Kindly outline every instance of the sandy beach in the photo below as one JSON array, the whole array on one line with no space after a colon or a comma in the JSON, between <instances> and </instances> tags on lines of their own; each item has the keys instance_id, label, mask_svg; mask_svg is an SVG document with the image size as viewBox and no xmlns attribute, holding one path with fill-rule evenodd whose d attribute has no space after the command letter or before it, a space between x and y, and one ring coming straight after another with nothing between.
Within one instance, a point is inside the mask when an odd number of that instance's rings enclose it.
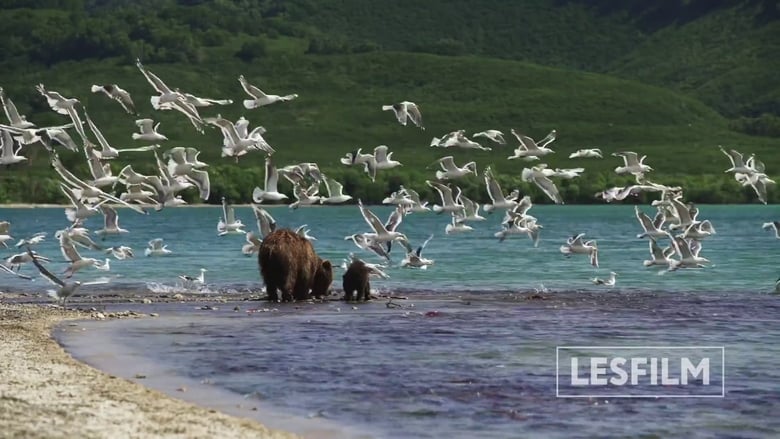
<instances>
[{"instance_id":1,"label":"sandy beach","mask_svg":"<svg viewBox=\"0 0 780 439\"><path fill-rule=\"evenodd\" d=\"M22 305L0 304L0 437L19 438L285 438L299 437L286 432L271 430L254 421L230 416L175 399L122 378L114 377L74 360L51 336L53 326L66 320L95 318L92 312L65 310L44 305Z\"/></svg>"}]
</instances>

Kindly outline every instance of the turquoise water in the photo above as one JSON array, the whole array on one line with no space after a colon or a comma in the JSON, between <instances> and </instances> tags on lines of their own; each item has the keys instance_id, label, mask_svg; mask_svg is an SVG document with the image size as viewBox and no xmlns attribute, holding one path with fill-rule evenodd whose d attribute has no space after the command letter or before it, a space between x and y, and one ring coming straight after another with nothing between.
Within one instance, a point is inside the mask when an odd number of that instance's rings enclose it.
<instances>
[{"instance_id":1,"label":"turquoise water","mask_svg":"<svg viewBox=\"0 0 780 439\"><path fill-rule=\"evenodd\" d=\"M407 216L400 228L416 243L434 234L424 255L437 261L427 271L389 267L390 280L373 280L372 287L410 297L392 309L380 300L354 307L336 301L324 304L280 304L271 312L245 312L268 304L255 302L218 304L216 310L200 310L197 303L138 305L143 312L159 312L160 319L87 323L87 330L68 333L61 340L75 356L123 377L146 371L153 386L156 372L129 368L134 361L157 365L161 388L181 397L171 386L180 377L220 389L242 401L259 402L287 414L345 425L380 438L649 437L777 437L780 432L780 368L780 301L771 292L778 275L777 255L779 242L760 224L780 217L778 206L700 206L700 218L711 219L718 233L704 241L702 254L713 262L709 268L665 273L641 265L649 254L646 241L634 237L640 231L631 205L601 206L536 206L531 212L545 226L538 249L526 237L514 236L500 244L493 236L501 217L491 217L469 234L444 236L447 217L427 213ZM556 345L678 346L723 346L725 350L725 398L708 399L556 398ZM168 209L145 217L122 212L120 221L131 233L121 239L109 238L106 243L132 245L138 256L132 261L112 261L113 288L141 291L175 285L176 276L206 267L208 290L226 292L260 288L256 259L241 255L242 236L216 237L217 208ZM358 248L342 237L367 229L355 205L330 208L272 209L280 226L308 224L316 238L315 249L336 262ZM0 219L11 220L13 236L66 226L62 209L3 209ZM599 242L601 269L592 269L585 256L563 257L558 249L568 236L581 232ZM157 258L141 256L146 240L163 237L175 253ZM23 283L4 276L4 289L43 289L43 282ZM616 287L593 286L591 276L605 277L610 270L619 273ZM46 256L59 256L51 238L38 249ZM282 429L269 412L255 412L259 419ZM95 349L113 351L113 363L95 355ZM250 208L238 208L237 216L252 224ZM543 285L550 293L530 300L529 293ZM85 280L106 275L100 271L76 274ZM379 217L389 214L390 208L376 207ZM336 271L336 288L340 287L340 270Z\"/></svg>"},{"instance_id":2,"label":"turquoise water","mask_svg":"<svg viewBox=\"0 0 780 439\"><path fill-rule=\"evenodd\" d=\"M471 232L448 236L443 232L449 217L430 213L408 215L400 227L416 246L434 233L424 253L436 263L428 270L390 268L390 279L372 283L374 288L449 291L528 290L542 286L554 290L605 290L592 285L590 277L606 277L611 270L619 274L613 290L737 292L770 292L780 271L776 262L780 242L760 228L763 222L780 218L780 207L774 205L700 206L700 219L711 219L718 233L704 241L702 255L712 261L712 267L700 270L685 270L659 275L656 268L646 269L641 262L649 256L647 241L634 237L641 231L631 205L559 206L534 206L531 212L544 227L538 249L523 235L515 235L500 244L493 235L499 228L501 216L491 215ZM144 216L120 208L120 224L131 232L121 237L109 236L101 245L130 245L137 256L131 260L112 260L110 273L84 269L75 276L82 281L111 275L116 288L130 287L143 289L149 282L175 286L179 274L197 275L200 268L205 268L208 287L212 289L257 289L261 287L256 257L247 257L239 253L245 239L240 235L217 236L216 225L222 209L215 207L167 209ZM356 205L320 208L301 208L294 211L284 207L269 209L281 227L307 224L316 238L315 247L322 256L339 263L352 251L371 262L380 262L342 238L353 233L369 231ZM62 208L0 209L0 220L11 221L11 234L17 239L44 230L50 234L37 250L52 258L55 270L65 269L53 232L68 225ZM592 269L585 256L564 257L558 249L569 236L581 232L598 241L600 269ZM147 241L162 237L174 253L161 257L143 257ZM31 283L0 274L0 286L9 289L46 289L41 279ZM256 227L250 207L236 207L236 214L251 230ZM102 218L96 215L85 224L92 229L101 228ZM380 218L386 218L392 208L381 206L372 208ZM81 250L82 255L99 258L106 256L97 251ZM25 274L36 274L33 266L22 268ZM336 285L340 288L340 271L336 271ZM399 264L403 256L396 254L394 264ZM12 250L4 250L0 254L9 255ZM86 287L85 293L98 287Z\"/></svg>"}]
</instances>

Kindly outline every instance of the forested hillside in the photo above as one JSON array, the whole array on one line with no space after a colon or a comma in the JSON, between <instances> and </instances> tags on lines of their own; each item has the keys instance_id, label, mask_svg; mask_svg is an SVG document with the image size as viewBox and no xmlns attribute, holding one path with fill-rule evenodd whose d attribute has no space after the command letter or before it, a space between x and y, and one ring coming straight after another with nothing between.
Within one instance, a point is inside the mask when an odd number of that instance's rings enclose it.
<instances>
[{"instance_id":1,"label":"forested hillside","mask_svg":"<svg viewBox=\"0 0 780 439\"><path fill-rule=\"evenodd\" d=\"M137 58L170 85L199 96L234 99L235 105L202 109L203 116L247 117L253 125L264 125L278 165L316 160L323 169L345 182L347 192L373 202L406 181L425 195L432 168L426 167L436 158L452 152L459 161L476 160L480 170L491 163L504 181L543 200L540 193L517 178L525 163L505 160L514 146L496 146L492 152L446 151L428 147L431 138L453 130L516 129L539 138L555 127L559 133L550 167L586 166L584 178L562 184L565 198L584 203L607 185L625 182L610 171L621 162L615 158L576 164L567 154L582 147L602 147L605 151L634 150L648 155L648 161L656 170L653 178L671 183L689 183L693 199L712 202L741 201L754 198L722 172L728 163L716 145L732 146L760 156L770 171L780 168L777 134L778 81L769 72L776 72L776 21L765 2L710 2L713 6L668 22L655 17L669 17L631 1L616 10L599 1L424 1L292 0L196 1L44 0L39 2L4 1L2 10L0 84L22 113L39 125L66 123L67 119L51 111L33 86L40 82L66 96L79 98L111 143L118 147L130 146L135 119L104 96L89 93L90 84L117 83L134 95L141 116L161 121L161 129L170 139L162 147L197 146L210 166L213 203L223 194L238 202L247 202L253 186L262 183L262 154L248 155L238 163L220 156L221 135L215 128L199 135L181 114L151 110L149 98L153 91L133 63ZM1 170L0 201L62 201L43 148L24 149L31 162ZM338 158L359 146L365 151L386 143L405 166L379 174L376 184L338 163ZM247 111L239 104L245 96L236 79L241 74L270 93L299 93L299 100ZM418 102L427 130L400 126L380 105L406 99ZM115 172L128 162L144 172L153 172L151 155L138 153L111 164ZM62 152L63 161L78 172L86 172L82 154ZM485 198L478 177L463 184L468 195ZM721 42L709 45L711 28L721 28Z\"/></svg>"}]
</instances>

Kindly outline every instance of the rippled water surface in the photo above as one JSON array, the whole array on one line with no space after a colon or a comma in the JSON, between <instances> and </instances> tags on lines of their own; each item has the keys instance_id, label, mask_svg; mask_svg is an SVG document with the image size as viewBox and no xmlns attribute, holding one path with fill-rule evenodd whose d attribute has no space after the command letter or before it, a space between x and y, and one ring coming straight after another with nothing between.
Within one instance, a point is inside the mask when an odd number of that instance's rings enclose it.
<instances>
[{"instance_id":1,"label":"rippled water surface","mask_svg":"<svg viewBox=\"0 0 780 439\"><path fill-rule=\"evenodd\" d=\"M372 287L409 297L389 308L383 300L353 307L340 302L276 306L276 312L246 312L269 306L261 302L217 303L218 310L200 310L195 303L137 305L139 311L160 313L160 318L86 324L86 331L66 333L61 340L78 356L106 369L122 366L94 357L90 344L154 363L170 374L202 382L293 415L353 426L373 437L619 437L647 435L661 437L776 437L780 432L780 367L780 301L770 293L777 275L778 241L761 229L761 223L780 217L777 206L700 206L702 217L712 220L718 233L704 242L702 254L713 262L709 268L661 274L641 266L648 253L646 242L635 238L638 226L631 206L538 206L532 212L544 226L541 244L535 249L527 238L515 236L500 244L492 236L501 218L491 217L468 235L444 236L445 216L408 215L401 227L415 243L435 234L425 253L437 263L427 271L389 268L390 280L374 281ZM709 399L555 398L556 345L682 346L701 345L725 347L725 397ZM123 212L121 221L131 234L106 242L131 244L140 256L147 240L163 236L175 253L166 257L112 262L115 286L143 292L149 282L173 286L176 275L206 267L209 289L224 291L260 288L256 260L239 254L242 236L216 237L217 208L165 209L146 218ZM319 253L338 261L356 248L342 237L366 229L356 206L328 209L272 210L281 225L309 224ZM14 237L47 228L51 233L65 221L61 209L3 210L0 216L11 221ZM593 269L582 256L563 258L558 249L568 236L580 231L599 241L601 269ZM619 283L613 288L598 288L588 279L616 271ZM51 240L39 248L42 253L58 256ZM251 224L251 210L241 207L237 215ZM30 285L12 281L7 289L30 289ZM105 273L78 273L85 280ZM548 293L531 294L543 284ZM384 217L388 208L375 208Z\"/></svg>"}]
</instances>

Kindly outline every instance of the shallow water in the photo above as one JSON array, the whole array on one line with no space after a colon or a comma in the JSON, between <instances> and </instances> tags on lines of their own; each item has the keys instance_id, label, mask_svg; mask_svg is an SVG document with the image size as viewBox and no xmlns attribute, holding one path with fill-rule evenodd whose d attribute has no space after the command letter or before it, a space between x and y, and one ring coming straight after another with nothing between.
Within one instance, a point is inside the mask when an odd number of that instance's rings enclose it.
<instances>
[{"instance_id":1,"label":"shallow water","mask_svg":"<svg viewBox=\"0 0 780 439\"><path fill-rule=\"evenodd\" d=\"M301 428L294 419L279 420L276 413L331 421L382 438L496 437L618 437L648 435L686 437L772 437L780 433L780 371L775 365L780 353L780 304L775 296L759 295L632 293L561 293L537 301L482 292L455 300L432 296L403 302L404 308L388 309L382 300L353 308L342 303L279 307L275 312L248 313L245 302L239 312L232 311L236 303L218 305L218 310L202 311L194 304L145 305L140 311L161 313L158 319L86 323L86 331L63 334L65 346L90 363L129 378L139 371L153 376L144 366L114 366L94 355L98 346L111 346L111 351L152 360L165 371L162 389L180 397L172 388L179 385L176 375L234 392L236 404L261 403L259 412L239 413L282 428ZM555 398L556 350L559 345L725 346L725 398L685 399ZM212 397L199 402L213 403Z\"/></svg>"},{"instance_id":2,"label":"shallow water","mask_svg":"<svg viewBox=\"0 0 780 439\"><path fill-rule=\"evenodd\" d=\"M282 428L297 421L280 418L272 412L354 427L348 438L368 431L372 437L619 437L643 435L693 437L776 437L780 432L780 373L774 363L780 354L780 301L769 293L779 272L776 262L779 243L760 224L780 217L778 206L700 206L702 218L711 219L718 233L704 241L703 255L713 262L709 268L667 273L641 266L649 254L646 241L634 238L639 228L631 206L537 206L531 211L545 227L538 249L526 237L514 236L499 244L493 236L501 217L492 216L468 235L444 236L445 216L417 214L408 215L401 227L415 244L435 233L424 254L437 263L426 271L388 267L391 279L372 281L372 287L410 297L396 302L403 308L388 308L383 300L352 307L341 302L276 306L277 311L247 313L247 307L266 308L265 302L220 303L215 311L198 310L195 303L135 305L137 311L161 313L158 319L86 323L86 331L62 333L63 342L77 357L131 379L141 365L156 365L145 385L158 385L178 397L173 382L207 383L244 403L273 408L245 414ZM725 350L725 397L709 399L555 398L556 345L724 346ZM175 286L176 275L207 267L208 290L226 293L261 287L255 259L241 256L242 236L216 237L217 208L166 209L145 217L121 211L121 223L131 231L125 238L110 237L106 243L132 245L138 256L133 260L112 262L114 291L160 291ZM281 226L310 225L318 252L337 262L357 248L342 237L366 229L355 205L342 207L271 211ZM11 220L15 238L48 229L51 238L38 249L43 255L59 256L51 235L65 223L62 209L2 209L0 219ZM563 257L557 248L578 231L599 241L601 269L592 269L584 256ZM146 240L162 236L175 253L158 259L141 257ZM3 289L44 289L44 282L27 283L2 277ZM595 287L589 278L606 276L610 270L619 273L616 287ZM252 224L250 208L239 208L237 215ZM77 273L82 280L105 276L105 272ZM543 299L528 300L531 291L546 288ZM391 209L373 208L383 218ZM336 288L340 287L340 270L336 270ZM204 396L199 402L207 404L214 400Z\"/></svg>"}]
</instances>

